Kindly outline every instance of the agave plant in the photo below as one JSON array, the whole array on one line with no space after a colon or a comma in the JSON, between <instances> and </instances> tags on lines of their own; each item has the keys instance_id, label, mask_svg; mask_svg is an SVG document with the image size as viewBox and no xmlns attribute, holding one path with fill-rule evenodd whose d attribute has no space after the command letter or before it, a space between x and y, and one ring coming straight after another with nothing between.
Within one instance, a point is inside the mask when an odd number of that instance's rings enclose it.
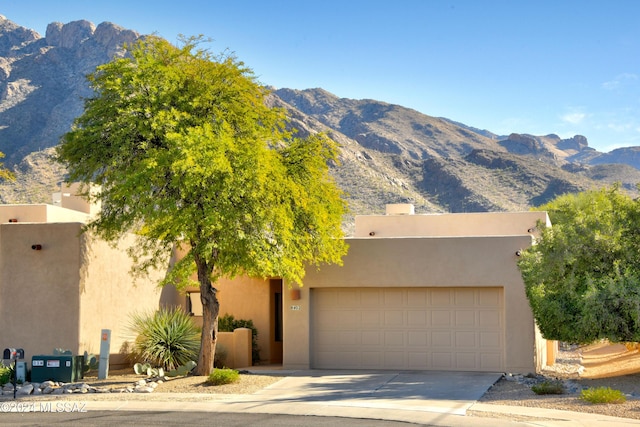
<instances>
[{"instance_id":1,"label":"agave plant","mask_svg":"<svg viewBox=\"0 0 640 427\"><path fill-rule=\"evenodd\" d=\"M132 352L135 358L139 361L145 362L155 367L161 367L165 370L172 370L197 358L200 344L200 333L189 315L179 308L169 309L164 308L152 314L132 314L129 328L135 337Z\"/></svg>"}]
</instances>

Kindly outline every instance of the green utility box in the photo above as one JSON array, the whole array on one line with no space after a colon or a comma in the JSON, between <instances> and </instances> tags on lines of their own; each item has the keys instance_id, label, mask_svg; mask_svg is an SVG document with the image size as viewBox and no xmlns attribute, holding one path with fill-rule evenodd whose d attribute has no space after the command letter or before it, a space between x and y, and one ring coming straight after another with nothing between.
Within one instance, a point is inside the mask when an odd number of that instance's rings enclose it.
<instances>
[{"instance_id":1,"label":"green utility box","mask_svg":"<svg viewBox=\"0 0 640 427\"><path fill-rule=\"evenodd\" d=\"M37 356L32 356L31 382L43 382L49 380L68 383L77 381L83 378L83 374L84 356L62 355L39 355Z\"/></svg>"}]
</instances>

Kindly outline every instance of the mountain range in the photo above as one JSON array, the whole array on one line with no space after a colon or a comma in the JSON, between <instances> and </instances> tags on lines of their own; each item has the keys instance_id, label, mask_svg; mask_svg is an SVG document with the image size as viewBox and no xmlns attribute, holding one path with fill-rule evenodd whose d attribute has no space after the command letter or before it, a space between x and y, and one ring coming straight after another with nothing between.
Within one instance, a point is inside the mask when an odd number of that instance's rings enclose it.
<instances>
[{"instance_id":1,"label":"mountain range","mask_svg":"<svg viewBox=\"0 0 640 427\"><path fill-rule=\"evenodd\" d=\"M587 137L579 135L564 140L554 134L538 136L524 134L496 135L489 131L471 127L447 118L433 117L408 108L370 99L357 100L341 98L320 88L301 90L282 88L270 88L269 104L286 109L292 125L302 136L316 132L325 132L341 145L340 162L332 167L332 174L345 193L353 214L383 213L386 203L414 203L417 213L509 211L525 210L550 200L560 194L619 183L631 194L637 197L636 183L640 182L640 147L627 147L604 153L589 147ZM44 36L10 21L0 14L0 149L5 155L4 164L15 172L17 181L0 183L0 203L41 203L50 201L50 195L64 178L65 170L53 161L53 149L83 109L83 99L92 95L85 77L99 65L124 54L122 44L134 42L140 35L136 32L105 21L97 26L87 20L49 24ZM349 230L352 221L348 218L345 224Z\"/></svg>"}]
</instances>

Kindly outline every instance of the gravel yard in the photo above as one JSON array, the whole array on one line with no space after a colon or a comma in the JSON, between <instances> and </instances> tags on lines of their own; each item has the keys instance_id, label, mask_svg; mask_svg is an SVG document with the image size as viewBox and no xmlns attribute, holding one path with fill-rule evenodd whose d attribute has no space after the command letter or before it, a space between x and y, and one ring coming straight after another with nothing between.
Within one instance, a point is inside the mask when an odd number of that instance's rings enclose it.
<instances>
[{"instance_id":1,"label":"gravel yard","mask_svg":"<svg viewBox=\"0 0 640 427\"><path fill-rule=\"evenodd\" d=\"M560 351L556 364L542 371L543 377L530 378L513 376L506 376L498 382L481 398L480 402L488 404L534 407L602 414L611 416L640 419L640 354L637 350L629 351L622 345L597 344L581 348L568 348ZM627 400L624 404L592 404L579 399L582 388L608 387L625 392ZM545 379L561 379L565 386L565 395L535 395L530 386ZM472 413L473 415L484 416L495 416L492 414Z\"/></svg>"}]
</instances>

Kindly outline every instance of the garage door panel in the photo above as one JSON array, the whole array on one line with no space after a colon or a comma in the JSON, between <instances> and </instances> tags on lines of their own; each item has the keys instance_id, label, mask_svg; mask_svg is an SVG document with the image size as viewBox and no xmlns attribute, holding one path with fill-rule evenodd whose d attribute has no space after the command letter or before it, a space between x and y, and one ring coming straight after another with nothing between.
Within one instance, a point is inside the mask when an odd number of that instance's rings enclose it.
<instances>
[{"instance_id":1,"label":"garage door panel","mask_svg":"<svg viewBox=\"0 0 640 427\"><path fill-rule=\"evenodd\" d=\"M503 370L504 358L504 325L503 292L501 288L403 288L391 289L369 288L329 288L325 289L313 289L311 295L312 367L319 368L438 369L496 371Z\"/></svg>"},{"instance_id":2,"label":"garage door panel","mask_svg":"<svg viewBox=\"0 0 640 427\"><path fill-rule=\"evenodd\" d=\"M493 307L497 307L502 306L502 293L501 289L488 288L481 291L483 292L478 293L478 305L480 306Z\"/></svg>"},{"instance_id":3,"label":"garage door panel","mask_svg":"<svg viewBox=\"0 0 640 427\"><path fill-rule=\"evenodd\" d=\"M381 368L388 369L404 369L406 366L405 356L405 352L401 351L384 351L384 366Z\"/></svg>"},{"instance_id":4,"label":"garage door panel","mask_svg":"<svg viewBox=\"0 0 640 427\"><path fill-rule=\"evenodd\" d=\"M360 292L356 289L350 290L352 289L340 289L338 297L336 303L336 307L340 308L344 307L350 308L354 306L360 307Z\"/></svg>"},{"instance_id":5,"label":"garage door panel","mask_svg":"<svg viewBox=\"0 0 640 427\"><path fill-rule=\"evenodd\" d=\"M455 347L459 349L466 348L476 348L476 333L472 331L459 331L455 333Z\"/></svg>"},{"instance_id":6,"label":"garage door panel","mask_svg":"<svg viewBox=\"0 0 640 427\"><path fill-rule=\"evenodd\" d=\"M361 354L361 360L362 368L373 368L371 369L379 368L382 364L382 355L380 351L363 351Z\"/></svg>"},{"instance_id":7,"label":"garage door panel","mask_svg":"<svg viewBox=\"0 0 640 427\"><path fill-rule=\"evenodd\" d=\"M362 334L356 331L343 331L338 334L338 345L343 346L357 346L362 344L361 338Z\"/></svg>"},{"instance_id":8,"label":"garage door panel","mask_svg":"<svg viewBox=\"0 0 640 427\"><path fill-rule=\"evenodd\" d=\"M424 328L428 326L428 321L427 312L423 310L411 310L407 311L407 318L408 326L413 327Z\"/></svg>"},{"instance_id":9,"label":"garage door panel","mask_svg":"<svg viewBox=\"0 0 640 427\"><path fill-rule=\"evenodd\" d=\"M425 347L429 344L428 335L427 331L408 331L407 335L408 343L407 341L408 346L413 347Z\"/></svg>"},{"instance_id":10,"label":"garage door panel","mask_svg":"<svg viewBox=\"0 0 640 427\"><path fill-rule=\"evenodd\" d=\"M355 311L341 311L337 312L335 318L337 322L342 325L354 325L355 327L359 327L361 322L360 320L361 318L360 313Z\"/></svg>"},{"instance_id":11,"label":"garage door panel","mask_svg":"<svg viewBox=\"0 0 640 427\"><path fill-rule=\"evenodd\" d=\"M334 344L338 339L338 332L334 331L319 331L316 335L316 346L319 348L328 348Z\"/></svg>"},{"instance_id":12,"label":"garage door panel","mask_svg":"<svg viewBox=\"0 0 640 427\"><path fill-rule=\"evenodd\" d=\"M435 307L440 306L452 306L452 294L450 289L432 289L430 292L430 297L431 303L430 305Z\"/></svg>"},{"instance_id":13,"label":"garage door panel","mask_svg":"<svg viewBox=\"0 0 640 427\"><path fill-rule=\"evenodd\" d=\"M374 346L378 347L383 345L382 332L378 330L379 331L362 331L361 335L362 339L361 343L364 346Z\"/></svg>"},{"instance_id":14,"label":"garage door panel","mask_svg":"<svg viewBox=\"0 0 640 427\"><path fill-rule=\"evenodd\" d=\"M466 352L457 351L454 355L455 369L462 370L476 370L477 366L476 360L477 354L473 352L469 352L465 353Z\"/></svg>"},{"instance_id":15,"label":"garage door panel","mask_svg":"<svg viewBox=\"0 0 640 427\"><path fill-rule=\"evenodd\" d=\"M452 354L448 352L447 353L439 352L434 352L432 355L432 368L435 369L445 370L449 370L453 368L452 363Z\"/></svg>"},{"instance_id":16,"label":"garage door panel","mask_svg":"<svg viewBox=\"0 0 640 427\"><path fill-rule=\"evenodd\" d=\"M422 289L411 289L407 291L407 307L423 307L427 306L429 302L428 303L429 294L426 290Z\"/></svg>"},{"instance_id":17,"label":"garage door panel","mask_svg":"<svg viewBox=\"0 0 640 427\"><path fill-rule=\"evenodd\" d=\"M452 332L447 330L448 331L431 331L431 346L435 348L441 347L450 348L452 344Z\"/></svg>"},{"instance_id":18,"label":"garage door panel","mask_svg":"<svg viewBox=\"0 0 640 427\"><path fill-rule=\"evenodd\" d=\"M488 328L492 329L499 328L501 324L501 317L500 312L496 312L495 310L480 310L478 313L479 317L478 321L480 327L484 328Z\"/></svg>"},{"instance_id":19,"label":"garage door panel","mask_svg":"<svg viewBox=\"0 0 640 427\"><path fill-rule=\"evenodd\" d=\"M476 316L476 310L455 310L455 326L458 327L472 326L478 323Z\"/></svg>"},{"instance_id":20,"label":"garage door panel","mask_svg":"<svg viewBox=\"0 0 640 427\"><path fill-rule=\"evenodd\" d=\"M453 291L454 299L454 305L457 307L463 307L465 306L470 307L474 307L476 304L475 297L476 299L476 294L468 291L467 289L462 289Z\"/></svg>"},{"instance_id":21,"label":"garage door panel","mask_svg":"<svg viewBox=\"0 0 640 427\"><path fill-rule=\"evenodd\" d=\"M404 312L399 310L389 311L384 311L384 327L395 327L400 326L401 328L404 324Z\"/></svg>"},{"instance_id":22,"label":"garage door panel","mask_svg":"<svg viewBox=\"0 0 640 427\"><path fill-rule=\"evenodd\" d=\"M431 313L431 323L432 327L450 327L452 324L452 315L451 311L447 310L432 310Z\"/></svg>"},{"instance_id":23,"label":"garage door panel","mask_svg":"<svg viewBox=\"0 0 640 427\"><path fill-rule=\"evenodd\" d=\"M404 347L406 343L404 337L405 335L403 331L384 331L384 343L385 347L392 347L397 346Z\"/></svg>"},{"instance_id":24,"label":"garage door panel","mask_svg":"<svg viewBox=\"0 0 640 427\"><path fill-rule=\"evenodd\" d=\"M333 307L337 307L338 303L338 290L325 289L324 292L319 292L314 295L315 303L320 307L329 308Z\"/></svg>"},{"instance_id":25,"label":"garage door panel","mask_svg":"<svg viewBox=\"0 0 640 427\"><path fill-rule=\"evenodd\" d=\"M488 348L495 348L500 347L501 343L500 334L493 332L480 332L479 335L480 340L479 341L480 347L485 349Z\"/></svg>"},{"instance_id":26,"label":"garage door panel","mask_svg":"<svg viewBox=\"0 0 640 427\"><path fill-rule=\"evenodd\" d=\"M367 292L369 293L360 294L360 306L364 308L369 307L379 307L382 302L382 296L381 292Z\"/></svg>"},{"instance_id":27,"label":"garage door panel","mask_svg":"<svg viewBox=\"0 0 640 427\"><path fill-rule=\"evenodd\" d=\"M361 314L361 323L363 327L371 328L372 327L380 327L383 323L382 319L383 313L379 311L371 311L365 310L360 312Z\"/></svg>"},{"instance_id":28,"label":"garage door panel","mask_svg":"<svg viewBox=\"0 0 640 427\"><path fill-rule=\"evenodd\" d=\"M424 366L430 366L430 357L429 353L425 352L408 352L408 364L407 369L424 369Z\"/></svg>"},{"instance_id":29,"label":"garage door panel","mask_svg":"<svg viewBox=\"0 0 640 427\"><path fill-rule=\"evenodd\" d=\"M405 305L404 293L399 290L383 290L384 298L384 303L386 307L400 307Z\"/></svg>"}]
</instances>

